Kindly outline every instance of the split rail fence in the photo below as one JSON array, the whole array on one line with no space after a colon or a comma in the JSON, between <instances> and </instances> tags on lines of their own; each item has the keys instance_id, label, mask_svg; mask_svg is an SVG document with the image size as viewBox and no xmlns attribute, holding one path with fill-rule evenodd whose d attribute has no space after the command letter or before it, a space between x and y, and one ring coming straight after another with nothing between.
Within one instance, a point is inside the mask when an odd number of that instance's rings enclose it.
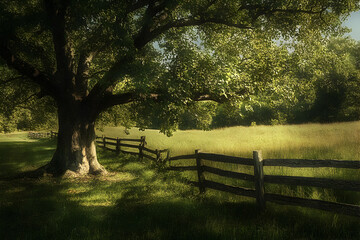
<instances>
[{"instance_id":1,"label":"split rail fence","mask_svg":"<svg viewBox=\"0 0 360 240\"><path fill-rule=\"evenodd\" d=\"M46 132L29 132L28 135L29 138L34 139L47 138L52 137L51 134L52 133Z\"/></svg>"},{"instance_id":2,"label":"split rail fence","mask_svg":"<svg viewBox=\"0 0 360 240\"><path fill-rule=\"evenodd\" d=\"M266 175L263 168L274 166L296 168L333 168L352 169L356 171L360 170L360 161L340 160L320 160L298 159L263 159L261 151L253 151L253 158L247 158L202 152L198 150L193 154L170 157L170 153L168 149L160 150L153 150L146 147L146 142L144 136L139 139L117 138L103 137L95 137L99 147L119 154L120 152L129 154L138 155L140 159L144 157L162 164L169 162L168 170L177 171L196 171L198 181L188 181L199 188L200 193L205 193L207 188L243 196L255 198L258 206L260 210L264 210L266 206L266 202L271 202L284 205L290 205L313 208L333 212L360 217L360 206L358 205L295 197L271 193L267 193L265 187L265 183L293 185L345 190L360 193L360 181L345 180L324 178L294 176ZM209 173L224 177L248 181L254 183L255 189L227 185L206 179L204 173ZM252 166L254 170L254 175L225 170L219 168L205 165L207 161L248 166ZM171 166L171 163L191 159L196 160L196 165L188 166ZM135 152L127 150L129 148L139 149ZM52 132L51 136L57 137L57 133ZM166 152L166 158L161 156Z\"/></svg>"},{"instance_id":3,"label":"split rail fence","mask_svg":"<svg viewBox=\"0 0 360 240\"><path fill-rule=\"evenodd\" d=\"M146 147L146 139L144 135L140 139L120 138L114 138L103 136L96 136L96 142L98 143L98 147L114 152L117 154L122 153L136 155L138 155L140 159L144 158L144 157L154 161L159 164L163 162L169 157L169 149L159 150L157 149L153 150ZM137 149L137 151L130 151L130 149ZM166 157L164 159L163 154L166 153Z\"/></svg>"},{"instance_id":4,"label":"split rail fence","mask_svg":"<svg viewBox=\"0 0 360 240\"><path fill-rule=\"evenodd\" d=\"M200 193L205 193L206 188L217 190L243 196L255 198L258 206L261 210L265 210L266 202L271 202L284 205L290 205L314 208L338 213L360 217L360 206L356 205L295 197L287 196L271 193L266 193L265 188L265 183L281 184L303 186L337 189L360 192L360 182L356 181L333 179L308 177L294 176L286 176L268 175L264 174L264 168L271 166L277 166L295 168L342 168L353 169L356 171L360 169L360 161L322 160L294 159L263 159L261 151L253 151L253 158L246 158L207 153L196 150L194 154L178 156L169 158L169 163L189 159L196 159L196 166L170 166L168 170L191 171L197 171L198 181L189 183L199 187ZM255 188L253 189L232 186L212 181L206 179L204 174L205 172L224 177L249 181L254 183ZM254 166L254 175L224 170L219 168L207 166L205 161L209 161L250 166Z\"/></svg>"},{"instance_id":5,"label":"split rail fence","mask_svg":"<svg viewBox=\"0 0 360 240\"><path fill-rule=\"evenodd\" d=\"M160 150L156 149L154 150L146 147L146 137L142 135L140 139L122 138L118 138L108 137L104 136L96 136L96 142L100 148L110 151L117 153L115 154L123 153L127 154L138 155L140 159L144 158L144 157L154 161L158 164L164 163L169 157L169 150L167 149ZM52 138L57 137L59 133L51 131L48 135ZM135 151L131 151L131 149L138 149ZM165 157L163 156L165 153Z\"/></svg>"}]
</instances>

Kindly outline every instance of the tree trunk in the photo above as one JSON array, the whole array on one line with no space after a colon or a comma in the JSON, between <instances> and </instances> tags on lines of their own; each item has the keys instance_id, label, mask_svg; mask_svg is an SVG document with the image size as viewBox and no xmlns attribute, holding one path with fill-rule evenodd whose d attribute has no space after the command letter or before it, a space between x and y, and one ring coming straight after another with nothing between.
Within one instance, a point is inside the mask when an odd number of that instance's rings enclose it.
<instances>
[{"instance_id":1,"label":"tree trunk","mask_svg":"<svg viewBox=\"0 0 360 240\"><path fill-rule=\"evenodd\" d=\"M61 103L58 107L58 117L59 127L56 151L48 167L49 172L60 175L79 176L89 174L99 175L100 174L106 174L107 172L103 166L98 162L95 143L96 139L94 124L96 118L93 117L90 113L90 108L83 107L80 103L72 102L67 104Z\"/></svg>"}]
</instances>

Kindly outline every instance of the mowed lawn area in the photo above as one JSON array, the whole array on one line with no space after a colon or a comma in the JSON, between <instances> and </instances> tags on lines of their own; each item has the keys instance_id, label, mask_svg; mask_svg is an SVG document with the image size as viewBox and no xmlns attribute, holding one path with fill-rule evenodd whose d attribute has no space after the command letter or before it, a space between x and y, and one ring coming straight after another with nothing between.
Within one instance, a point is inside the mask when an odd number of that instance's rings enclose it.
<instances>
[{"instance_id":1,"label":"mowed lawn area","mask_svg":"<svg viewBox=\"0 0 360 240\"><path fill-rule=\"evenodd\" d=\"M3 179L21 172L36 169L50 160L55 148L55 140L29 140L26 133L13 133L0 135L0 239L360 239L360 219L318 210L296 207L284 206L268 203L266 212L259 212L254 199L236 196L215 191L208 191L201 196L197 188L186 185L184 179L193 178L192 174L165 171L157 168L154 164L146 159L139 161L136 156L118 155L98 149L99 161L111 172L107 177L87 177L75 179L54 178L47 176L37 179ZM315 124L284 126L233 127L206 132L197 130L176 132L170 139L154 130L140 131L136 129L130 129L130 135L126 135L123 128L105 128L103 133L99 131L98 135L133 138L145 136L149 147L158 149L169 148L172 156L190 153L197 149L209 152L248 157L252 156L252 151L261 149L265 158L298 158L360 160L360 122L353 122L323 125ZM345 202L360 205L360 195L353 192L324 190L310 187L289 187L277 185L265 186L272 191L324 200ZM275 167L269 171L279 174L306 176L316 176L354 180L360 180L359 170L311 169L304 170ZM245 168L235 170L246 172L252 170ZM241 182L230 182L229 184L244 184Z\"/></svg>"}]
</instances>

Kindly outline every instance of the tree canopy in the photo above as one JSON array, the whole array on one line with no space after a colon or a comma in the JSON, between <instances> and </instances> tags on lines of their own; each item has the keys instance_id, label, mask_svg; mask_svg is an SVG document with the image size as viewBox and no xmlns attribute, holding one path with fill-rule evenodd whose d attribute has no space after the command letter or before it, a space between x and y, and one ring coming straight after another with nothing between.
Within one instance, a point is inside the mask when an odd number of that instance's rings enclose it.
<instances>
[{"instance_id":1,"label":"tree canopy","mask_svg":"<svg viewBox=\"0 0 360 240\"><path fill-rule=\"evenodd\" d=\"M49 96L56 104L59 121L59 131L58 148L50 165L54 169L64 171L69 168L76 172L99 172L103 170L97 161L94 145L94 124L100 113L111 107L132 102L144 116L151 109L162 107L159 112L162 125L161 129L165 132L174 128L179 111L198 101L212 100L218 102L230 101L235 103L264 89L264 85L274 83L274 78L281 73L280 69L282 62L278 60L284 52L273 47L272 39L281 39L297 41L325 36L331 33L341 33L341 22L350 12L359 9L359 2L355 0L274 1L266 0L227 0L223 1L211 0L149 0L123 1L101 0L94 1L72 0L0 0L0 56L7 68L12 69L8 76L30 86L21 89L18 95L24 97L34 94L41 97ZM8 82L9 78L2 78L2 82Z\"/></svg>"}]
</instances>

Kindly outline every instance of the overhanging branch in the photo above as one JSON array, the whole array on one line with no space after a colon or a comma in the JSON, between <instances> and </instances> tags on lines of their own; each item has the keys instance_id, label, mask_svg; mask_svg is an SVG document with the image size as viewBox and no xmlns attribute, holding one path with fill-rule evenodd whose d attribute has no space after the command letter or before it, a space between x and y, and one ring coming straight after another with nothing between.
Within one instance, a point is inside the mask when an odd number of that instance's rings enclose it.
<instances>
[{"instance_id":1,"label":"overhanging branch","mask_svg":"<svg viewBox=\"0 0 360 240\"><path fill-rule=\"evenodd\" d=\"M153 93L145 95L141 94L137 94L133 92L128 92L130 93L116 94L110 94L103 97L99 104L100 108L100 111L103 111L111 107L124 104L133 102L136 100L151 100L156 102L160 102L165 101L168 99L168 95L161 93ZM191 98L191 100L196 101L212 101L220 103L223 103L229 101L227 97L223 95L219 96L213 94L203 93L196 93L198 94L194 94ZM238 93L240 94L244 94L245 90Z\"/></svg>"},{"instance_id":2,"label":"overhanging branch","mask_svg":"<svg viewBox=\"0 0 360 240\"><path fill-rule=\"evenodd\" d=\"M134 38L134 43L136 47L136 48L140 49L146 45L149 42L153 40L170 29L174 28L178 28L192 26L198 26L203 25L208 23L219 24L231 27L233 27L241 29L252 29L252 27L248 25L239 23L231 22L226 21L226 20L215 18L208 18L206 19L183 19L174 21L166 24L162 26L158 27L151 31L150 30L146 32L144 31Z\"/></svg>"},{"instance_id":3,"label":"overhanging branch","mask_svg":"<svg viewBox=\"0 0 360 240\"><path fill-rule=\"evenodd\" d=\"M116 94L110 94L105 96L100 100L99 104L100 112L105 110L113 106L120 105L132 102L135 100L136 96L136 94L132 93L128 92L130 93Z\"/></svg>"},{"instance_id":4,"label":"overhanging branch","mask_svg":"<svg viewBox=\"0 0 360 240\"><path fill-rule=\"evenodd\" d=\"M57 3L52 0L45 0L45 7L47 12L48 18L51 24L51 29L56 58L57 66L57 70L63 74L71 74L72 66L72 58L71 48L67 39L66 29L65 28L66 22L65 18L70 2L69 0L63 0ZM72 78L68 75L65 79L70 80ZM70 84L69 82L66 84Z\"/></svg>"},{"instance_id":5,"label":"overhanging branch","mask_svg":"<svg viewBox=\"0 0 360 240\"><path fill-rule=\"evenodd\" d=\"M4 59L9 67L10 67L18 71L21 75L25 76L30 80L37 84L49 95L50 95L55 98L58 98L58 94L57 87L51 80L51 78L44 73L39 70L11 53L10 49L9 49L4 42L0 46L0 57Z\"/></svg>"}]
</instances>

